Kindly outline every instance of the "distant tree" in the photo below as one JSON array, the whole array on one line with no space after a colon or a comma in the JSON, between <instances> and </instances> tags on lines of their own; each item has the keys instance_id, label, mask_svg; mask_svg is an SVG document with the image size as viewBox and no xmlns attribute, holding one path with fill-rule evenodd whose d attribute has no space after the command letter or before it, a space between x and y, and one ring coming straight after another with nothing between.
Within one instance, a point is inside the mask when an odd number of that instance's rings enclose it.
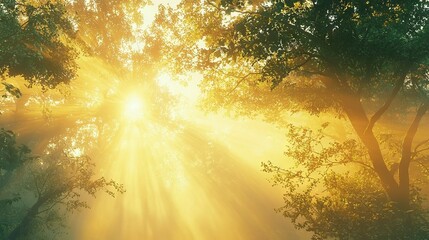
<instances>
[{"instance_id":1,"label":"distant tree","mask_svg":"<svg viewBox=\"0 0 429 240\"><path fill-rule=\"evenodd\" d=\"M12 204L17 202L21 199L19 195L15 194L4 194L5 192L6 186L8 186L14 174L18 168L22 167L24 163L32 159L31 152L27 146L23 145L17 145L15 133L14 132L2 129L0 131L0 216L0 237L5 238L4 233L8 227L9 220L5 218L10 216L8 213L10 209Z\"/></svg>"},{"instance_id":2,"label":"distant tree","mask_svg":"<svg viewBox=\"0 0 429 240\"><path fill-rule=\"evenodd\" d=\"M25 79L27 86L39 85L44 89L57 87L61 83L68 83L77 76L77 59L84 53L101 58L107 62L117 64L124 60L124 55L128 54L126 48L134 38L133 25L135 20L141 20L140 8L147 1L57 1L6 0L0 2L0 75L4 89L0 89L3 97L21 97L21 90L7 82L7 78L19 76ZM54 156L49 154L38 157L31 155L28 147L16 144L14 132L1 129L0 137L0 238L12 239L35 238L35 232L45 228L50 231L57 227L48 225L62 223L60 211L65 210L71 211L87 206L84 195L93 195L100 190L104 190L113 196L115 192L123 192L122 186L115 182L95 177L94 166L88 157L74 157L63 154ZM17 103L22 107L29 97ZM28 193L33 193L34 197L27 197Z\"/></svg>"},{"instance_id":3,"label":"distant tree","mask_svg":"<svg viewBox=\"0 0 429 240\"><path fill-rule=\"evenodd\" d=\"M84 48L90 55L100 57L107 62L117 67L125 64L130 57L132 51L131 43L137 41L142 30L137 27L143 23L143 16L141 12L142 9L149 1L135 0L118 0L114 1L98 0L87 1L81 0L77 0L68 2L66 7L78 30L77 35L79 42L83 43Z\"/></svg>"},{"instance_id":4,"label":"distant tree","mask_svg":"<svg viewBox=\"0 0 429 240\"><path fill-rule=\"evenodd\" d=\"M208 109L230 108L234 114L254 115L262 113L269 119L282 119L285 113L304 111L314 115L326 113L345 118L349 121L369 161L370 168L389 202L394 203L393 208L401 212L412 211L414 184L420 174L410 175L411 162L416 162L417 155L426 153L425 141L418 143L414 141L419 126L429 107L429 41L429 8L427 2L418 0L406 1L313 1L309 0L297 1L251 1L239 0L195 2L184 0L177 10L161 7L154 30L166 33L157 39L159 43L164 43L161 53L166 63L171 58L172 69L178 72L193 70L201 71L204 75L202 86ZM408 125L399 149L383 149L376 125L384 116L395 121L400 115L402 125ZM361 172L355 172L351 178L362 182L368 176ZM303 151L300 158L310 157L311 153ZM412 222L404 214L403 223ZM357 210L350 209L349 214L355 214ZM309 220L311 215L299 215ZM361 192L362 198L370 192ZM329 181L324 185L334 187ZM347 194L343 190L336 193ZM345 179L340 183L348 184ZM389 168L389 164L398 168Z\"/></svg>"},{"instance_id":5,"label":"distant tree","mask_svg":"<svg viewBox=\"0 0 429 240\"><path fill-rule=\"evenodd\" d=\"M48 154L41 157L31 156L29 148L24 145L17 146L13 132L2 130L2 145L0 152L1 181L0 190L0 238L5 239L26 239L30 236L49 234L58 230L63 222L65 216L60 213L65 210L70 212L89 207L86 201L86 196L94 196L98 192L102 190L113 196L117 193L124 193L122 185L102 177L95 177L94 165L88 156L75 157L64 154Z\"/></svg>"}]
</instances>

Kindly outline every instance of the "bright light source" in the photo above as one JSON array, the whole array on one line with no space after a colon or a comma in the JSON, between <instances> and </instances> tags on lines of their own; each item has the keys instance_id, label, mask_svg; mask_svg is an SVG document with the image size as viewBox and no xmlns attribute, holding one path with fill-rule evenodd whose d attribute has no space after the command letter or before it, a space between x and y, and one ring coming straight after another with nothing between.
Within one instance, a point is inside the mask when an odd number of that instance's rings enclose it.
<instances>
[{"instance_id":1,"label":"bright light source","mask_svg":"<svg viewBox=\"0 0 429 240\"><path fill-rule=\"evenodd\" d=\"M124 102L124 104L123 115L125 119L133 121L142 119L143 115L143 103L141 99L138 95L130 95Z\"/></svg>"},{"instance_id":2,"label":"bright light source","mask_svg":"<svg viewBox=\"0 0 429 240\"><path fill-rule=\"evenodd\" d=\"M82 157L84 152L83 153L83 149L79 148L73 148L75 149L70 149L69 154L72 157Z\"/></svg>"}]
</instances>

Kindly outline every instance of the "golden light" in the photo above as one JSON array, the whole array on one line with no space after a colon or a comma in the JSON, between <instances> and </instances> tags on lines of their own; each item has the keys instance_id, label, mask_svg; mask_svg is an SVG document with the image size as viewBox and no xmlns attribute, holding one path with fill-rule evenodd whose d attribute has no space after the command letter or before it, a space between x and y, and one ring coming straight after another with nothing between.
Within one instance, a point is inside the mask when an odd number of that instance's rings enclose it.
<instances>
[{"instance_id":1,"label":"golden light","mask_svg":"<svg viewBox=\"0 0 429 240\"><path fill-rule=\"evenodd\" d=\"M151 83L124 78L102 62L87 58L82 60L78 79L71 83L71 96L56 104L46 97L53 106L50 123L43 131L48 147L44 150L42 143L40 149L46 154L65 143L67 156L74 157L89 156L96 163L96 174L116 181L125 187L126 192L113 199L107 194L88 200L92 210L70 215L72 239L90 240L95 239L250 239L279 239L293 231L272 208L282 205L282 199L260 170L260 162L266 159L283 160L283 145L286 140L282 132L275 127L258 121L246 121L226 118L222 115L206 115L197 108L202 94L198 86L203 75L196 73L189 74L184 85L181 78L164 71L153 78ZM17 121L16 115L11 115L10 120L21 134L32 135L36 130L34 126L45 126L44 119L40 115L42 101L35 101L25 107L24 116ZM172 114L160 113L161 104L170 104L164 109ZM62 136L63 143L55 140L52 136ZM56 99L63 99L61 94Z\"/></svg>"},{"instance_id":2,"label":"golden light","mask_svg":"<svg viewBox=\"0 0 429 240\"><path fill-rule=\"evenodd\" d=\"M144 109L143 102L140 96L136 94L132 94L127 97L124 102L123 111L123 117L127 120L133 121L140 120L143 118L144 114L143 115Z\"/></svg>"},{"instance_id":3,"label":"golden light","mask_svg":"<svg viewBox=\"0 0 429 240\"><path fill-rule=\"evenodd\" d=\"M70 149L69 154L72 157L82 157L84 155L84 151L82 149L78 148L73 148L75 149Z\"/></svg>"},{"instance_id":4,"label":"golden light","mask_svg":"<svg viewBox=\"0 0 429 240\"><path fill-rule=\"evenodd\" d=\"M23 139L28 139L39 130L36 126L44 126L41 140L36 147L47 154L65 143L67 155L71 157L90 156L96 165L96 174L124 185L126 192L114 198L101 194L88 200L92 210L70 215L72 239L90 240L95 239L253 239L281 239L292 231L290 225L285 225L284 219L271 209L282 204L282 199L260 170L260 162L266 159L282 161L285 137L278 128L255 120L231 119L216 114L206 115L197 108L202 93L198 86L202 78L202 74L194 73L186 76L186 85L179 77L164 71L143 83L132 77L128 79L96 59L85 58L81 60L78 79L71 83L70 96L65 99L62 95L48 92L38 98L30 98L21 115L2 116L4 127L14 123L14 129L21 134ZM52 107L49 124L45 123L41 113L45 98ZM35 94L33 89L25 89L24 95ZM169 104L165 109L170 115L160 111L165 103ZM43 144L49 144L45 151ZM13 103L11 112L15 109Z\"/></svg>"}]
</instances>

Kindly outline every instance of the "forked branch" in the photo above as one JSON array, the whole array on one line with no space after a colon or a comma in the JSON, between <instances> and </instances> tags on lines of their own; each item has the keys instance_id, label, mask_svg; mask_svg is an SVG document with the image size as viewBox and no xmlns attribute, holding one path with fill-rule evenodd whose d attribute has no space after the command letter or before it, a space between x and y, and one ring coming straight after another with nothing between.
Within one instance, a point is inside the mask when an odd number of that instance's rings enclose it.
<instances>
[{"instance_id":1,"label":"forked branch","mask_svg":"<svg viewBox=\"0 0 429 240\"><path fill-rule=\"evenodd\" d=\"M411 154L411 146L414 138L417 132L417 129L421 121L421 120L428 109L429 107L429 103L425 103L420 106L414 119L407 132L403 142L402 149L402 154L401 163L404 161L410 160Z\"/></svg>"},{"instance_id":2,"label":"forked branch","mask_svg":"<svg viewBox=\"0 0 429 240\"><path fill-rule=\"evenodd\" d=\"M394 88L385 103L371 118L365 131L365 132L370 131L372 130L375 124L388 109L399 92L405 80L405 74L403 74L397 81Z\"/></svg>"},{"instance_id":3,"label":"forked branch","mask_svg":"<svg viewBox=\"0 0 429 240\"><path fill-rule=\"evenodd\" d=\"M400 163L399 168L399 186L403 196L404 196L406 201L408 201L409 191L409 167L412 156L411 148L413 140L417 132L417 129L423 117L427 111L429 107L429 101L421 105L418 110L416 115L407 132L403 142L402 149L402 154Z\"/></svg>"}]
</instances>

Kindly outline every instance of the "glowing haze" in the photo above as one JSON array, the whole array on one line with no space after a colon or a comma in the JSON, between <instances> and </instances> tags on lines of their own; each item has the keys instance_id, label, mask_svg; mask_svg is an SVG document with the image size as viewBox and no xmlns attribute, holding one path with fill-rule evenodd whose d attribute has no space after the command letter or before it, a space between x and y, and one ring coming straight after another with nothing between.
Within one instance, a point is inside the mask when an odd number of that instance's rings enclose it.
<instances>
[{"instance_id":1,"label":"glowing haze","mask_svg":"<svg viewBox=\"0 0 429 240\"><path fill-rule=\"evenodd\" d=\"M278 129L260 121L239 119L233 120L220 115L205 115L196 108L199 97L198 81L201 76L196 73L190 75L191 82L186 86L177 83L168 72L163 72L152 79L146 79L120 74L96 58L82 58L79 62L79 78L68 86L44 92L37 88L25 89L21 79L11 79L13 83L22 89L23 97L15 101L3 100L2 105L2 126L20 133L19 140L29 145L36 154L50 154L50 147L62 145L70 156L89 155L97 165L97 175L123 183L127 192L114 198L104 195L88 199L91 209L70 216L71 233L61 239L91 240L96 239L259 239L300 239L309 236L293 229L292 225L273 210L283 202L276 189L272 188L260 168L260 162L268 160L275 162L283 159L284 136ZM152 22L156 5L143 8L146 25Z\"/></svg>"},{"instance_id":2,"label":"glowing haze","mask_svg":"<svg viewBox=\"0 0 429 240\"><path fill-rule=\"evenodd\" d=\"M49 146L63 144L70 155L89 155L97 165L97 174L124 184L127 192L114 198L102 194L95 198L88 198L91 208L70 216L71 232L68 238L85 240L100 239L286 239L299 239L306 234L298 232L280 215L275 213L274 208L282 204L277 189L272 189L266 175L260 171L260 162L266 160L281 161L284 138L283 134L274 127L258 121L229 119L220 115L206 115L200 112L196 106L199 96L198 83L199 74L192 75L190 84L184 86L174 81L168 73L161 74L152 80L127 77L108 69L101 61L86 58L80 61L79 79L71 83L66 99L62 89L37 94L37 89L30 90L23 88L24 96L28 96L24 109L19 112L6 111L2 119L2 125L20 133L20 139L30 145L35 152L49 154ZM2 104L12 109L13 103Z\"/></svg>"},{"instance_id":3,"label":"glowing haze","mask_svg":"<svg viewBox=\"0 0 429 240\"><path fill-rule=\"evenodd\" d=\"M124 119L134 121L139 120L145 115L143 114L144 108L143 103L141 97L136 94L131 93L129 96L127 96L124 102L123 109L123 113Z\"/></svg>"}]
</instances>

